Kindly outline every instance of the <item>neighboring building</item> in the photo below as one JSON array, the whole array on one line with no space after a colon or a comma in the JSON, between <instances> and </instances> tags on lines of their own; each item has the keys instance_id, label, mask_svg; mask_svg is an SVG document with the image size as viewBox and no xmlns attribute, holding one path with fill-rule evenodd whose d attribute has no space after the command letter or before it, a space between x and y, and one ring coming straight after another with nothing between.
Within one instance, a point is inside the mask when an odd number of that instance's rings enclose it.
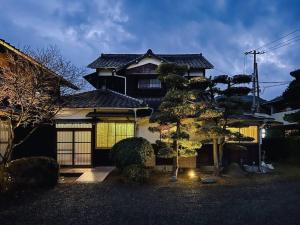
<instances>
[{"instance_id":1,"label":"neighboring building","mask_svg":"<svg viewBox=\"0 0 300 225\"><path fill-rule=\"evenodd\" d=\"M40 76L46 76L47 80L49 80L49 86L45 87L45 93L49 94L52 97L59 98L60 92L60 87L65 86L74 89L79 89L76 86L42 65L37 61L31 57L15 47L0 38L0 77L1 79L2 67L7 66L8 57L8 53L14 57L19 57L19 59L29 61L30 65L37 66L41 68L41 72ZM39 131L35 132L34 139L31 138L23 144L18 148L17 152L23 152L20 154L26 154L24 149L30 149L33 151L27 154L35 154L37 155L44 151L51 152L55 152L51 149L55 148L55 142L54 135L51 135L51 127L47 127L43 126L44 129L41 128ZM5 121L5 107L3 106L0 110L0 154L2 155L4 152L8 143L8 125ZM17 138L22 136L23 132L29 132L25 129L19 129L17 132ZM52 85L54 83L57 85ZM1 162L1 156L0 159Z\"/></svg>"},{"instance_id":2,"label":"neighboring building","mask_svg":"<svg viewBox=\"0 0 300 225\"><path fill-rule=\"evenodd\" d=\"M299 125L296 123L291 123L285 120L284 117L289 114L294 113L300 110L299 107L295 107L300 104L291 104L290 104L286 101L284 99L282 95L264 103L264 107L268 108L268 114L276 121L282 124L276 126L269 130L269 135L275 137L283 136L287 136L294 133L294 132L299 130ZM300 69L290 72L291 76L297 79L300 75ZM297 103L298 99L296 98L299 96L295 96L294 99L295 103Z\"/></svg>"},{"instance_id":3,"label":"neighboring building","mask_svg":"<svg viewBox=\"0 0 300 225\"><path fill-rule=\"evenodd\" d=\"M284 116L288 114L294 113L300 110L300 109L297 109L293 108L286 104L285 100L284 102L282 95L277 97L265 103L264 102L264 106L268 107L270 116L276 121L282 124L276 126L269 130L269 133L272 137L272 134L276 136L281 135L285 136L290 134L299 129L299 125L296 123L291 123L285 120L284 121ZM282 132L277 132L280 131Z\"/></svg>"}]
</instances>

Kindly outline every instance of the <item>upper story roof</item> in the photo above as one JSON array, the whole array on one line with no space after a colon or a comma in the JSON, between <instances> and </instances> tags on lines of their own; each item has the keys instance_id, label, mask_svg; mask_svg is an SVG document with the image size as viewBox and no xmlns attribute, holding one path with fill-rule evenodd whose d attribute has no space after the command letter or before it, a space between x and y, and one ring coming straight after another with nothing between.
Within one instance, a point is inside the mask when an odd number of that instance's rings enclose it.
<instances>
[{"instance_id":1,"label":"upper story roof","mask_svg":"<svg viewBox=\"0 0 300 225\"><path fill-rule=\"evenodd\" d=\"M139 108L148 107L144 101L122 94L108 89L98 89L100 90L95 90L76 94L63 97L62 100L62 106L66 108Z\"/></svg>"},{"instance_id":2,"label":"upper story roof","mask_svg":"<svg viewBox=\"0 0 300 225\"><path fill-rule=\"evenodd\" d=\"M107 68L119 70L131 64L139 62L142 59L148 57L153 57L167 63L175 63L181 65L186 65L193 69L212 69L213 65L201 54L154 54L150 48L145 54L103 54L90 64L88 66L89 68L96 69L109 69Z\"/></svg>"},{"instance_id":3,"label":"upper story roof","mask_svg":"<svg viewBox=\"0 0 300 225\"><path fill-rule=\"evenodd\" d=\"M61 76L56 73L43 65L35 59L30 56L14 46L2 39L0 39L0 47L4 47L3 48L8 50L28 61L34 65L35 65L43 69L43 71L46 71L46 73L55 78L59 79L62 85L77 90L79 90L79 88L75 85L69 81L65 79Z\"/></svg>"}]
</instances>

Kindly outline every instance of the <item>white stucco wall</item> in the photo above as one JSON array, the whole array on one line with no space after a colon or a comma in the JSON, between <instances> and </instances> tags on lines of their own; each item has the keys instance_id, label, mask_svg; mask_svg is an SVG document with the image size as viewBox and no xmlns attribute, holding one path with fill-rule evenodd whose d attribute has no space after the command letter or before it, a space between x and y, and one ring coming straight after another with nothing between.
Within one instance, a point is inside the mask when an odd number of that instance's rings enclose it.
<instances>
[{"instance_id":1,"label":"white stucco wall","mask_svg":"<svg viewBox=\"0 0 300 225\"><path fill-rule=\"evenodd\" d=\"M138 120L137 125L138 127L136 136L138 137L142 137L146 139L151 143L155 143L156 140L159 140L159 133L155 132L156 133L151 132L148 130L149 126L156 126L154 125L156 124L150 125L149 120L150 119L143 118Z\"/></svg>"},{"instance_id":2,"label":"white stucco wall","mask_svg":"<svg viewBox=\"0 0 300 225\"><path fill-rule=\"evenodd\" d=\"M112 69L105 69L101 70L98 72L98 76L112 76Z\"/></svg>"},{"instance_id":3,"label":"white stucco wall","mask_svg":"<svg viewBox=\"0 0 300 225\"><path fill-rule=\"evenodd\" d=\"M153 58L147 57L143 59L138 62L139 63L133 64L127 67L127 69L129 69L137 67L148 64L150 64L148 63L158 65L162 63L161 61L155 58Z\"/></svg>"},{"instance_id":4,"label":"white stucco wall","mask_svg":"<svg viewBox=\"0 0 300 225\"><path fill-rule=\"evenodd\" d=\"M64 108L60 110L56 116L55 119L87 119L86 115L93 110L91 109L86 109L74 108L76 109L70 108Z\"/></svg>"}]
</instances>

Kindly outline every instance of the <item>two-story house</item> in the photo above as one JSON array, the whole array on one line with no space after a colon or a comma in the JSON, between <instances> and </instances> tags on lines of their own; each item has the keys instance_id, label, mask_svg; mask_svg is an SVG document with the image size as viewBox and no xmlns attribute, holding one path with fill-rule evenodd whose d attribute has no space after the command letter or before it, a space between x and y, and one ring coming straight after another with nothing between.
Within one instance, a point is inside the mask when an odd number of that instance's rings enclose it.
<instances>
[{"instance_id":1,"label":"two-story house","mask_svg":"<svg viewBox=\"0 0 300 225\"><path fill-rule=\"evenodd\" d=\"M78 166L89 166L106 165L110 163L109 156L109 151L115 143L125 138L136 136L146 138L152 143L159 139L159 135L148 131L150 114L159 106L161 99L166 94L166 89L159 79L156 70L160 63L174 63L188 66L188 71L184 76L190 77L205 76L207 69L212 69L213 65L201 54L154 54L150 49L144 54L103 54L88 66L96 71L84 77L96 90L91 91L69 96L65 100L65 108L59 113L56 124L57 134L57 159L61 165Z\"/></svg>"}]
</instances>

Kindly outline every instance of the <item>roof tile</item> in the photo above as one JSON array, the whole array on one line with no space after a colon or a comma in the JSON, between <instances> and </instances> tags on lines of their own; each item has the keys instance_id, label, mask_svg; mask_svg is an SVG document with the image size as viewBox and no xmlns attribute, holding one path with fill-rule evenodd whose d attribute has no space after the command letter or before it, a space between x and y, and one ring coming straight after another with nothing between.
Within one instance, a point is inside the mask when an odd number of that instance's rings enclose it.
<instances>
[{"instance_id":1,"label":"roof tile","mask_svg":"<svg viewBox=\"0 0 300 225\"><path fill-rule=\"evenodd\" d=\"M112 91L113 90L95 90L81 93L73 95L66 96L62 99L63 103L62 102L63 107L76 108L136 108L145 107L146 105L142 100L136 99L132 97L124 95L120 93Z\"/></svg>"}]
</instances>

